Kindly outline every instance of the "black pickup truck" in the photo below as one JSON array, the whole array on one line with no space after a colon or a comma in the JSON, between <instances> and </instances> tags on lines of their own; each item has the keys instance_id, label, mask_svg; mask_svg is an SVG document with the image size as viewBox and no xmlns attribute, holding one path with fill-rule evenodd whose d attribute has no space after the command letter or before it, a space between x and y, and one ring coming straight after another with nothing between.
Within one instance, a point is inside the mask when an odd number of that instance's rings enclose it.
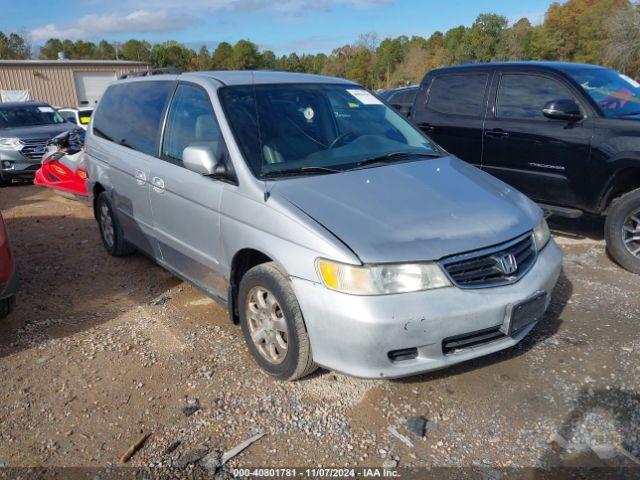
<instances>
[{"instance_id":1,"label":"black pickup truck","mask_svg":"<svg viewBox=\"0 0 640 480\"><path fill-rule=\"evenodd\" d=\"M508 62L450 67L429 71L422 81L409 117L412 122L449 152L483 169L528 195L552 214L577 218L585 213L606 216L605 235L608 249L613 258L630 271L640 274L640 83L615 71L594 65L548 62Z\"/></svg>"}]
</instances>

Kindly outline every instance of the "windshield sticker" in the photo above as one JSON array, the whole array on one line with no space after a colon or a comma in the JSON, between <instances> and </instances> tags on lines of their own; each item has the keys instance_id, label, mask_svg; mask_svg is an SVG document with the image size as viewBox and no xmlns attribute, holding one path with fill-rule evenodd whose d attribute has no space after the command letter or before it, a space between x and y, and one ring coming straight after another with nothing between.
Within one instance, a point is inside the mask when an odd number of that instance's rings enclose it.
<instances>
[{"instance_id":1,"label":"windshield sticker","mask_svg":"<svg viewBox=\"0 0 640 480\"><path fill-rule=\"evenodd\" d=\"M303 113L306 120L310 122L312 121L315 115L315 114L314 110L310 107L307 107L304 111Z\"/></svg>"},{"instance_id":2,"label":"windshield sticker","mask_svg":"<svg viewBox=\"0 0 640 480\"><path fill-rule=\"evenodd\" d=\"M51 113L53 112L53 108L52 107L44 106L40 106L42 107L38 107L38 111L44 113Z\"/></svg>"},{"instance_id":3,"label":"windshield sticker","mask_svg":"<svg viewBox=\"0 0 640 480\"><path fill-rule=\"evenodd\" d=\"M365 90L361 89L347 89L348 94L349 93L357 99L364 105L382 105L382 102L369 92Z\"/></svg>"},{"instance_id":4,"label":"windshield sticker","mask_svg":"<svg viewBox=\"0 0 640 480\"><path fill-rule=\"evenodd\" d=\"M353 102L349 102L348 104L349 108L357 108L361 105L359 103Z\"/></svg>"},{"instance_id":5,"label":"windshield sticker","mask_svg":"<svg viewBox=\"0 0 640 480\"><path fill-rule=\"evenodd\" d=\"M620 74L620 77L628 83L632 85L632 86L636 88L640 88L640 83L639 83L633 79L623 74Z\"/></svg>"}]
</instances>

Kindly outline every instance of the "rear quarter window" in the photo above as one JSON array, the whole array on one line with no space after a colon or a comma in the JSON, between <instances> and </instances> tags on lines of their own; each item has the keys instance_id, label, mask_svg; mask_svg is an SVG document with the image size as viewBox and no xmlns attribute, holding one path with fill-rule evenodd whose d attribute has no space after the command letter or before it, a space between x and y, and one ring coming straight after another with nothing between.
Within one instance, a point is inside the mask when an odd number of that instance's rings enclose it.
<instances>
[{"instance_id":1,"label":"rear quarter window","mask_svg":"<svg viewBox=\"0 0 640 480\"><path fill-rule=\"evenodd\" d=\"M109 87L103 96L95 113L93 133L98 136L149 155L157 155L162 117L175 85L172 81L139 81L116 84Z\"/></svg>"},{"instance_id":2,"label":"rear quarter window","mask_svg":"<svg viewBox=\"0 0 640 480\"><path fill-rule=\"evenodd\" d=\"M454 74L437 76L432 82L429 92L426 107L431 110L443 114L478 117L482 115L484 110L484 99L489 75L485 73L477 74Z\"/></svg>"}]
</instances>

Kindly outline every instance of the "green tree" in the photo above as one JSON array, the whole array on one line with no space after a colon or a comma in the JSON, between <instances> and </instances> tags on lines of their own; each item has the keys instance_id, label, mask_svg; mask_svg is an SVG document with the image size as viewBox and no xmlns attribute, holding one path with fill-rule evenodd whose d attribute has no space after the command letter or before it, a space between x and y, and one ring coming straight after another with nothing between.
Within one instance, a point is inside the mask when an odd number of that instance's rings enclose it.
<instances>
[{"instance_id":1,"label":"green tree","mask_svg":"<svg viewBox=\"0 0 640 480\"><path fill-rule=\"evenodd\" d=\"M219 43L212 56L212 68L215 70L231 70L233 67L233 47L229 43L225 42Z\"/></svg>"},{"instance_id":2,"label":"green tree","mask_svg":"<svg viewBox=\"0 0 640 480\"><path fill-rule=\"evenodd\" d=\"M50 38L44 45L40 50L39 55L41 59L49 60L53 60L58 58L58 53L63 51L63 45L61 40L56 38Z\"/></svg>"},{"instance_id":3,"label":"green tree","mask_svg":"<svg viewBox=\"0 0 640 480\"><path fill-rule=\"evenodd\" d=\"M198 52L197 56L193 60L192 70L200 71L204 71L212 69L212 58L210 53L208 49L203 45Z\"/></svg>"},{"instance_id":4,"label":"green tree","mask_svg":"<svg viewBox=\"0 0 640 480\"><path fill-rule=\"evenodd\" d=\"M29 59L31 51L30 46L21 35L12 32L7 35L0 31L0 59Z\"/></svg>"},{"instance_id":5,"label":"green tree","mask_svg":"<svg viewBox=\"0 0 640 480\"><path fill-rule=\"evenodd\" d=\"M472 58L481 62L488 62L494 60L500 51L504 33L508 25L508 20L503 16L492 14L480 14L477 18L466 36L467 41Z\"/></svg>"},{"instance_id":6,"label":"green tree","mask_svg":"<svg viewBox=\"0 0 640 480\"><path fill-rule=\"evenodd\" d=\"M116 60L116 52L114 46L105 40L99 41L96 51L96 58L100 59L109 60Z\"/></svg>"},{"instance_id":7,"label":"green tree","mask_svg":"<svg viewBox=\"0 0 640 480\"><path fill-rule=\"evenodd\" d=\"M274 52L270 50L267 50L262 53L260 61L260 68L267 70L276 70L278 62Z\"/></svg>"},{"instance_id":8,"label":"green tree","mask_svg":"<svg viewBox=\"0 0 640 480\"><path fill-rule=\"evenodd\" d=\"M260 64L260 56L257 45L247 40L240 40L233 46L232 55L232 64L234 69L239 70L249 70L258 68Z\"/></svg>"},{"instance_id":9,"label":"green tree","mask_svg":"<svg viewBox=\"0 0 640 480\"><path fill-rule=\"evenodd\" d=\"M133 39L129 39L121 45L120 44L118 57L122 60L150 62L151 58L151 47L150 42Z\"/></svg>"},{"instance_id":10,"label":"green tree","mask_svg":"<svg viewBox=\"0 0 640 480\"><path fill-rule=\"evenodd\" d=\"M192 63L192 61L196 55L194 51L175 41L168 41L163 43L154 45L151 50L151 63L154 68L169 67L174 67L184 71L188 70Z\"/></svg>"}]
</instances>

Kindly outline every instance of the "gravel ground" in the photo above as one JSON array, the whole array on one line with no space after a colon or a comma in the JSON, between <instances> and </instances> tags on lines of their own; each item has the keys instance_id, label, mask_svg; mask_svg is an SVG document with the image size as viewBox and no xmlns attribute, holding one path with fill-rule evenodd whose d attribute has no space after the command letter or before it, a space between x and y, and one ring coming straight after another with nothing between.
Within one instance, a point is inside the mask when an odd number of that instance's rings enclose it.
<instances>
[{"instance_id":1,"label":"gravel ground","mask_svg":"<svg viewBox=\"0 0 640 480\"><path fill-rule=\"evenodd\" d=\"M606 256L599 223L557 222L552 225L565 254L564 270L546 318L521 344L509 350L439 372L394 381L360 380L321 370L308 379L293 383L278 383L260 372L247 353L239 328L229 323L225 310L139 254L119 260L104 253L90 207L32 186L16 186L0 191L0 207L5 217L20 270L21 284L16 310L0 327L0 466L112 466L143 432L152 435L128 463L135 466L166 466L186 473L259 432L266 435L227 463L228 467L268 466L467 467L489 468L569 466L631 466L640 464L640 334L636 325L640 317L639 278L620 269Z\"/></svg>"}]
</instances>

